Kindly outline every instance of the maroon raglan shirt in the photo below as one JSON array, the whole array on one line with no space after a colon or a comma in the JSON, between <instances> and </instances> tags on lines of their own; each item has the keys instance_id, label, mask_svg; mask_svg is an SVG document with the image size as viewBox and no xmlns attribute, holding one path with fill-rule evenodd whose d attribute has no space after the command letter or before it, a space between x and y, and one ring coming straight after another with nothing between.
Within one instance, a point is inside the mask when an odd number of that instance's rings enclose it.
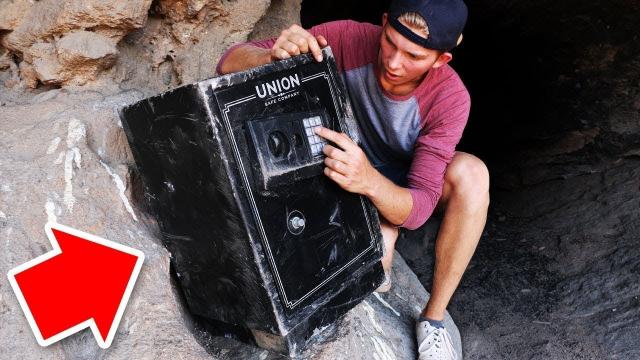
<instances>
[{"instance_id":1,"label":"maroon raglan shirt","mask_svg":"<svg viewBox=\"0 0 640 360\"><path fill-rule=\"evenodd\" d=\"M408 229L416 229L430 217L442 193L445 169L452 159L468 118L470 107L470 98L467 90L456 72L448 65L430 70L418 87L405 96L398 96L385 92L380 85L376 76L377 61L382 27L375 25L346 20L330 22L316 26L309 30L314 36L323 35L331 47L348 92L362 135L362 147L373 165L398 184L406 183L413 200L413 207L407 219L401 226ZM275 44L275 39L249 43L255 46L269 49ZM218 65L218 73L220 65L235 46L225 52ZM406 175L406 179L398 179L397 174Z\"/></svg>"}]
</instances>

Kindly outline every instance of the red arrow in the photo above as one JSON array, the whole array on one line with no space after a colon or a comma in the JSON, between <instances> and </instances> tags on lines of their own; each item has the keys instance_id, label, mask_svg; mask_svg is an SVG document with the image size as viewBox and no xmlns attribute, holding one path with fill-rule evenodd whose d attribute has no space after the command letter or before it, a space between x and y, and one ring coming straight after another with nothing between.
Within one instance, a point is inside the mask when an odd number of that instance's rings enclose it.
<instances>
[{"instance_id":1,"label":"red arrow","mask_svg":"<svg viewBox=\"0 0 640 360\"><path fill-rule=\"evenodd\" d=\"M106 348L110 346L143 262L144 254L140 251L56 223L47 223L44 229L52 245L53 250L9 271L8 278L39 344L45 347L85 328L90 327L100 347Z\"/></svg>"}]
</instances>

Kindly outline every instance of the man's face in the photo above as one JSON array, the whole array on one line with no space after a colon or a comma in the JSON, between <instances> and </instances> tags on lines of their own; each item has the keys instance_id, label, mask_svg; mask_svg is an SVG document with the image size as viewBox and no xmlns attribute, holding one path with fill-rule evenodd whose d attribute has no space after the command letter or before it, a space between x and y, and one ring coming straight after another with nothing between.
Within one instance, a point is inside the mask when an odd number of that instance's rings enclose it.
<instances>
[{"instance_id":1,"label":"man's face","mask_svg":"<svg viewBox=\"0 0 640 360\"><path fill-rule=\"evenodd\" d=\"M429 70L443 65L448 61L449 53L442 53L436 50L427 49L410 41L388 24L385 13L383 20L383 30L381 36L378 63L380 71L380 81L383 85L387 84L393 87L400 85L409 85L413 83L418 84ZM427 34L422 34L416 31L417 35L424 36Z\"/></svg>"}]
</instances>

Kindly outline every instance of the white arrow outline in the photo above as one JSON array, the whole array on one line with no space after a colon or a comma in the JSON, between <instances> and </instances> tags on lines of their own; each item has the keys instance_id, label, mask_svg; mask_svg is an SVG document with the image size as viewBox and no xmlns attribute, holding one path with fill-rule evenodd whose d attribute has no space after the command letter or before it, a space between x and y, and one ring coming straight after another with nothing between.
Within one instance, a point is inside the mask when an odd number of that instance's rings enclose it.
<instances>
[{"instance_id":1,"label":"white arrow outline","mask_svg":"<svg viewBox=\"0 0 640 360\"><path fill-rule=\"evenodd\" d=\"M142 251L125 246L121 244L56 223L48 222L45 226L45 231L51 243L53 250L35 258L17 267L10 270L7 275L10 283L39 345L45 347L84 329L90 327L98 344L101 348L106 349L110 346L115 336L116 331L140 271L144 258L144 254ZM87 320L55 335L45 340L42 335L36 323L25 299L15 279L16 275L26 270L58 255L62 254L60 247L52 231L52 228L102 245L138 257L121 301L105 341L103 341L97 326L93 317Z\"/></svg>"}]
</instances>

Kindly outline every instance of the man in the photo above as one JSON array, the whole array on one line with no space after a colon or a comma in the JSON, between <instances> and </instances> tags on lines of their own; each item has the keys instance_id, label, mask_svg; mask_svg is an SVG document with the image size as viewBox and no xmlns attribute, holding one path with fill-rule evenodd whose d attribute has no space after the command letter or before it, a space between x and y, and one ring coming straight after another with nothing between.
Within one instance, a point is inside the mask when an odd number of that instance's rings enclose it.
<instances>
[{"instance_id":1,"label":"man","mask_svg":"<svg viewBox=\"0 0 640 360\"><path fill-rule=\"evenodd\" d=\"M445 211L436 241L434 275L430 298L416 324L419 359L458 359L443 322L446 308L473 254L485 224L489 200L489 174L483 162L472 155L454 151L467 121L470 105L469 94L456 73L447 63L452 59L451 51L461 41L468 10L461 0L393 0L388 13L383 14L382 27L353 21L339 21L318 25L307 31L296 24L284 30L277 39L235 45L224 54L218 65L218 73L223 74L242 70L310 51L318 62L322 60L321 47L331 46L348 91L362 134L362 149L345 135L325 128L317 133L338 146L324 146L326 175L345 190L367 196L378 209L385 246L385 253L382 263L388 275L399 228L413 230L422 225L435 210ZM379 291L388 290L391 281L389 275L385 284Z\"/></svg>"}]
</instances>

